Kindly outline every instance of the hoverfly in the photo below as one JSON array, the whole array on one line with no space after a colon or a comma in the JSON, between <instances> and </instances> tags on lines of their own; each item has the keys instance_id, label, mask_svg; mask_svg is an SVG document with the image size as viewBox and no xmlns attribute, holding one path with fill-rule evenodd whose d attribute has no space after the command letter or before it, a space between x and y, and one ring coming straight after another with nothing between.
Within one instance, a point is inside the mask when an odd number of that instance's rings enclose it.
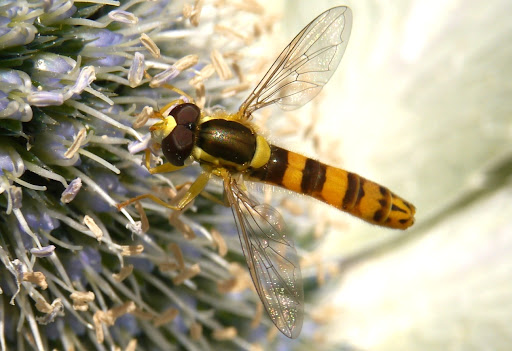
<instances>
[{"instance_id":1,"label":"hoverfly","mask_svg":"<svg viewBox=\"0 0 512 351\"><path fill-rule=\"evenodd\" d=\"M216 176L223 180L225 195L233 213L241 244L256 291L273 323L286 337L297 338L302 328L304 308L303 286L297 254L292 242L285 233L284 223L277 210L268 205L260 204L249 196L240 179L279 186L301 194L308 195L371 223L392 228L405 229L414 223L415 207L384 187L353 173L336 168L268 143L264 137L258 134L251 121L253 111L274 104L286 110L296 109L314 98L334 73L344 53L351 32L352 12L348 7L340 6L323 12L303 29L298 34L283 51L237 112L231 114L221 109L208 114L191 101L179 100L166 116L162 115L168 106L155 115L162 120L150 127L153 142L161 147L163 154L168 162L149 169L152 174L176 171L190 165L192 161L197 161L203 170L175 207L150 194L145 194L119 204L118 209L145 197L172 209L181 210L202 192L211 177Z\"/></svg>"}]
</instances>

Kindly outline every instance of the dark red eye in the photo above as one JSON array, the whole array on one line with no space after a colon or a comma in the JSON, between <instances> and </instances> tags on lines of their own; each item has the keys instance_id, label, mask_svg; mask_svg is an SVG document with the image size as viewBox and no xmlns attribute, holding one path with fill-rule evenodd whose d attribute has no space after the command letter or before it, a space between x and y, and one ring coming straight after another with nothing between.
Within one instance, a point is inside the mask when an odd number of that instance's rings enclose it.
<instances>
[{"instance_id":1,"label":"dark red eye","mask_svg":"<svg viewBox=\"0 0 512 351\"><path fill-rule=\"evenodd\" d=\"M200 116L200 110L195 104L189 103L185 103L177 106L171 110L170 114L175 118L177 125L186 125L197 122Z\"/></svg>"},{"instance_id":2,"label":"dark red eye","mask_svg":"<svg viewBox=\"0 0 512 351\"><path fill-rule=\"evenodd\" d=\"M187 126L181 125L177 125L171 133L166 137L162 141L161 145L163 154L168 161L172 164L176 166L183 166L186 159L191 155L192 151L194 145L195 137L194 131L190 130Z\"/></svg>"}]
</instances>

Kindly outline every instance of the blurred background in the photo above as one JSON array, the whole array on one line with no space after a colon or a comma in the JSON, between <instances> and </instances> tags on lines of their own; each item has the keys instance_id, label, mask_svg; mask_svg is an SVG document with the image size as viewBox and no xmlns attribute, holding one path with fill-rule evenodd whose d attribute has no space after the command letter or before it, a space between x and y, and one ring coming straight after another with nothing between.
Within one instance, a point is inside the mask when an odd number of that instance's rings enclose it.
<instances>
[{"instance_id":1,"label":"blurred background","mask_svg":"<svg viewBox=\"0 0 512 351\"><path fill-rule=\"evenodd\" d=\"M505 1L323 1L290 1L270 2L283 17L276 32L290 38L316 15L333 6L346 5L353 10L353 26L349 44L339 68L320 96L308 106L294 113L307 129L312 115L315 119L312 134L317 145L296 141L291 148L365 176L388 187L414 204L417 209L416 224L405 232L398 232L369 225L321 205L312 207L313 218L327 217L329 236L317 253L340 270L329 283L330 293L322 297L323 305L312 306L309 315L319 314L331 319L324 337L349 349L364 350L508 350L512 339L512 283L512 191L511 187L512 159L512 44L511 2Z\"/></svg>"},{"instance_id":2,"label":"blurred background","mask_svg":"<svg viewBox=\"0 0 512 351\"><path fill-rule=\"evenodd\" d=\"M512 26L510 1L395 1L259 0L221 0L33 1L0 0L0 301L0 349L145 350L509 350L512 339L512 202L512 99ZM340 66L321 94L299 111L260 110L256 119L271 142L361 175L387 187L416 206L416 225L403 232L376 227L310 199L277 190L269 193L282 209L301 258L306 304L302 335L293 341L280 334L264 314L249 277L230 210L200 196L189 211L180 215L146 201L137 211L132 205L120 213L114 205L142 193L156 193L170 202L176 195L171 187L196 178L200 167L161 176L150 176L141 162L149 125L136 117L146 105L158 109L177 97L174 91L150 88L144 69L154 76L167 73L170 83L194 96L198 105L235 110L281 51L300 30L324 10L346 4L353 12L352 34ZM210 63L224 60L232 78L218 78ZM222 186L213 184L208 190L221 198Z\"/></svg>"}]
</instances>

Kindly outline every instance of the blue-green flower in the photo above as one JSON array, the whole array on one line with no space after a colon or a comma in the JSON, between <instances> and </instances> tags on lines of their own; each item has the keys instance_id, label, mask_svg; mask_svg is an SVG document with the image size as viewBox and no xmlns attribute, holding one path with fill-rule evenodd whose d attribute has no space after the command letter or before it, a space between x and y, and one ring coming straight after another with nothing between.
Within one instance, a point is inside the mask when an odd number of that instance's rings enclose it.
<instances>
[{"instance_id":1,"label":"blue-green flower","mask_svg":"<svg viewBox=\"0 0 512 351\"><path fill-rule=\"evenodd\" d=\"M209 52L216 37L233 61L237 59L236 52L247 44L243 41L212 34L211 29L224 12L233 18L245 16L256 23L261 17L233 7L209 7L201 19L201 2L184 5L182 1L104 0L82 2L56 1L1 1L0 6L0 232L0 349L115 349L174 349L246 349L267 343L261 339L274 326L266 319L251 328L251 321L261 313L257 296L248 289L251 285L246 270L235 270L229 262L244 262L230 211L200 197L190 211L179 216L151 203L118 211L115 205L135 195L152 192L171 197L177 195L174 186L194 178L197 168L167 176L151 176L143 165L142 151L151 145L144 116L179 97L173 91L153 87L168 82L187 92L198 91L197 101L205 102L204 81L213 74ZM207 106L231 103L221 97L222 90L239 82L213 79L207 90Z\"/></svg>"}]
</instances>

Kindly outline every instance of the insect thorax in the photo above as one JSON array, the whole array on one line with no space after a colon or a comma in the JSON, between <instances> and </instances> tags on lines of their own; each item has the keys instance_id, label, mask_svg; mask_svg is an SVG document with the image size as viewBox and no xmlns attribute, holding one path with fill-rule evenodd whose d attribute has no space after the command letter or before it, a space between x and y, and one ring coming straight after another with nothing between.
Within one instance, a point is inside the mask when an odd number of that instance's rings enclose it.
<instances>
[{"instance_id":1,"label":"insect thorax","mask_svg":"<svg viewBox=\"0 0 512 351\"><path fill-rule=\"evenodd\" d=\"M212 157L214 160L205 155L198 157L203 161L224 164L226 160L228 165L241 166L249 164L253 158L256 150L256 135L251 129L238 122L224 119L212 119L200 124L197 135L196 146L208 155Z\"/></svg>"},{"instance_id":2,"label":"insect thorax","mask_svg":"<svg viewBox=\"0 0 512 351\"><path fill-rule=\"evenodd\" d=\"M211 119L199 125L195 147L192 155L200 162L215 165L238 171L242 171L250 167L257 168L265 164L268 160L270 154L268 144L264 138L256 134L253 129L240 122L221 118L222 119Z\"/></svg>"}]
</instances>

